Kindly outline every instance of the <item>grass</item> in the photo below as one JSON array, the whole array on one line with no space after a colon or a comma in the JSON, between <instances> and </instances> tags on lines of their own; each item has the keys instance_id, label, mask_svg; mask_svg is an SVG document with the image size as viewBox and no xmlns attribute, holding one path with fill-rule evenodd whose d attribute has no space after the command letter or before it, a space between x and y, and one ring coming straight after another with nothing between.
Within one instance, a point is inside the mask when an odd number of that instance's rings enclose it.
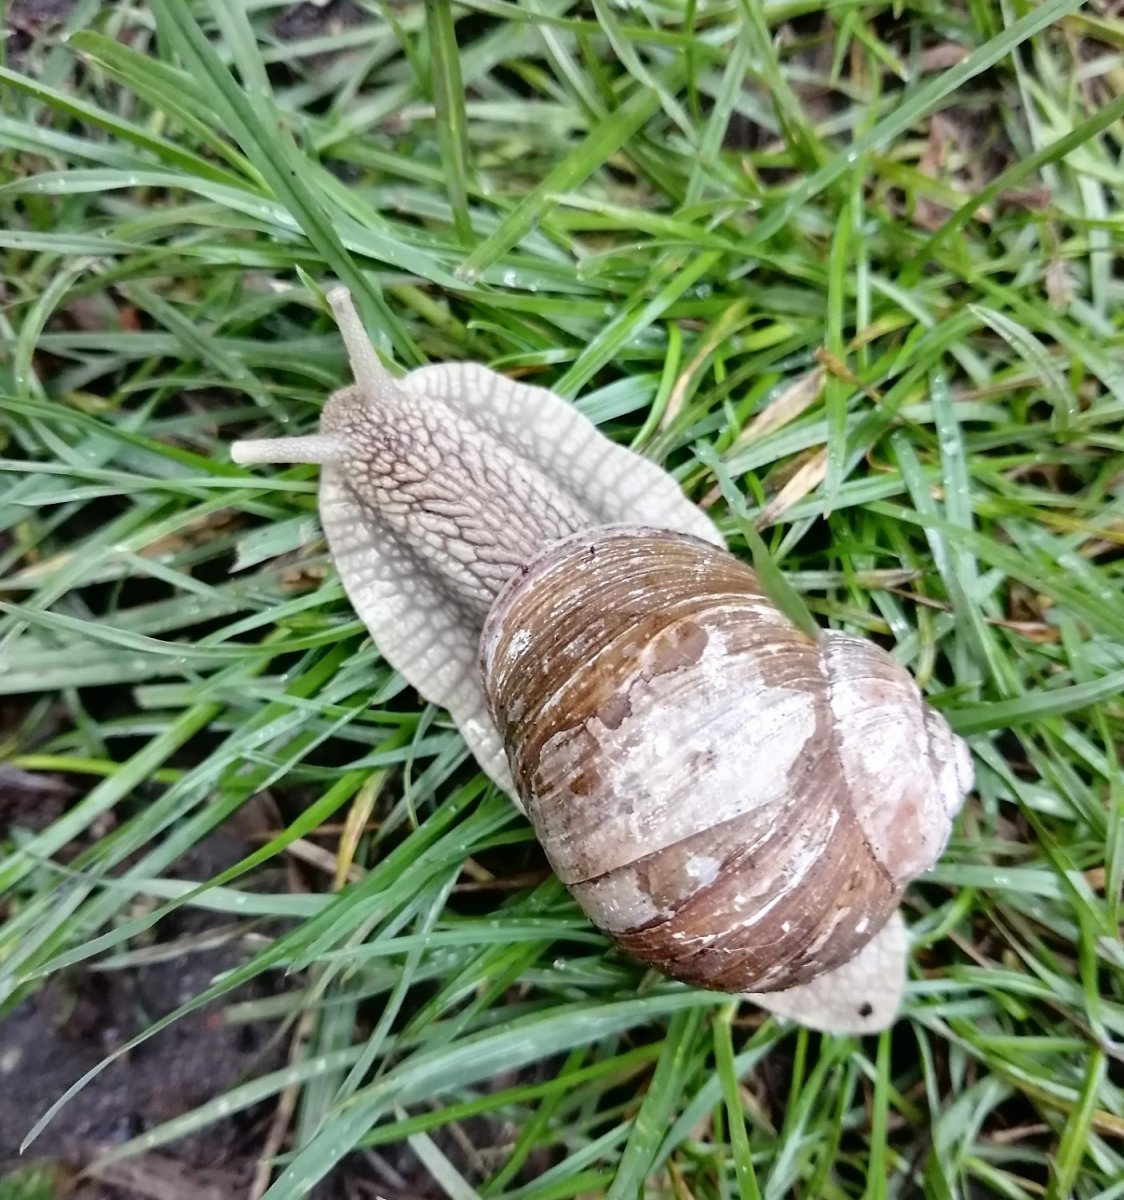
<instances>
[{"instance_id":1,"label":"grass","mask_svg":"<svg viewBox=\"0 0 1124 1200\"><path fill-rule=\"evenodd\" d=\"M565 1197L1096 1200L1124 1197L1123 713L1124 709L1124 338L1118 246L1124 233L1124 21L1077 0L803 4L799 1L361 3L362 20L282 39L277 0L160 0L144 7L78 1L63 28L45 30L0 70L2 501L0 505L0 693L14 701L0 753L10 769L80 781L79 797L45 828L9 828L0 862L0 999L7 1010L60 974L135 967L166 914L185 905L220 913L246 959L185 1007L225 998L230 1021L275 1020L289 1060L116 1149L115 1157L151 1150L258 1103L284 1115L268 1200L297 1197L355 1150L406 1142L438 1195L557 1200ZM820 621L885 639L973 746L979 782L941 864L909 892L914 966L904 1019L878 1039L822 1038L646 974L611 951L540 865L527 827L477 773L444 713L423 710L376 655L333 574L315 523L315 471L236 469L225 449L236 436L308 429L346 366L321 295L337 279L351 287L376 343L403 365L465 357L553 386L612 434L666 464L748 557L757 526L774 560ZM284 816L268 841L216 879L182 878L181 855L264 791ZM449 1135L484 1119L504 1144L459 1165ZM292 892L279 866L328 854L322 888ZM234 1002L237 984L266 977L271 998Z\"/></svg>"}]
</instances>

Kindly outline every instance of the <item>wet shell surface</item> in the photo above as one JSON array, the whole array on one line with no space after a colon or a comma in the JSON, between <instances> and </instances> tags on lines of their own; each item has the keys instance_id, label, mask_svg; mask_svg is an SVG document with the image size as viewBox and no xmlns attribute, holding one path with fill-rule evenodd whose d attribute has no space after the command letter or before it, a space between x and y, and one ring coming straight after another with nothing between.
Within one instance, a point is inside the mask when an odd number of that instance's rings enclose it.
<instances>
[{"instance_id":1,"label":"wet shell surface","mask_svg":"<svg viewBox=\"0 0 1124 1200\"><path fill-rule=\"evenodd\" d=\"M722 549L687 534L622 525L572 535L544 551L505 585L488 615L480 647L484 689L517 789L552 866L593 922L627 951L667 974L704 988L766 992L802 984L851 960L886 925L908 883L937 860L972 777L967 748L925 702L912 678L890 655L865 640L830 631L813 641L770 603L752 570Z\"/></svg>"}]
</instances>

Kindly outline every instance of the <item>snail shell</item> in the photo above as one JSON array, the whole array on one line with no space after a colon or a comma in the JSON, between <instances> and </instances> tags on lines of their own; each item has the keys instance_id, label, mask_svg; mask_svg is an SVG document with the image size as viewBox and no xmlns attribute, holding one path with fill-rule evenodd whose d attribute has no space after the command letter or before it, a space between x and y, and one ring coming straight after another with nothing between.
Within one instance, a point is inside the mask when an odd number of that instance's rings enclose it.
<instances>
[{"instance_id":1,"label":"snail shell","mask_svg":"<svg viewBox=\"0 0 1124 1200\"><path fill-rule=\"evenodd\" d=\"M907 884L938 859L972 777L967 748L923 699L911 676L889 655L869 641L830 631L814 641L785 618L766 598L753 571L730 554L697 538L666 530L616 526L569 536L540 555L501 589L484 625L481 656L485 695L506 750L512 778L552 866L593 922L629 952L667 974L696 985L730 991L786 989L850 961L890 919Z\"/></svg>"}]
</instances>

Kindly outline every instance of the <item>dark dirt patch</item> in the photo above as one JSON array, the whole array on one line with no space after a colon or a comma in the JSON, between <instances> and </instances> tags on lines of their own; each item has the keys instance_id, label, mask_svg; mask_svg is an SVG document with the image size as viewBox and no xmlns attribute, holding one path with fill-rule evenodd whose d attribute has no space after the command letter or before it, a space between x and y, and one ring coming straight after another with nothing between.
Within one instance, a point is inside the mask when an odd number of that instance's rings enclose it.
<instances>
[{"instance_id":1,"label":"dark dirt patch","mask_svg":"<svg viewBox=\"0 0 1124 1200\"><path fill-rule=\"evenodd\" d=\"M18 32L39 32L65 20L74 7L76 0L12 0L7 19L8 27Z\"/></svg>"},{"instance_id":2,"label":"dark dirt patch","mask_svg":"<svg viewBox=\"0 0 1124 1200\"><path fill-rule=\"evenodd\" d=\"M276 1098L213 1123L150 1154L102 1167L97 1160L108 1150L193 1109L243 1081L282 1067L290 1044L272 1023L228 1023L224 1006L269 994L275 986L292 987L293 981L266 976L225 997L222 1003L188 1014L103 1070L65 1106L29 1149L28 1158L52 1164L68 1182L80 1181L70 1200L221 1200L248 1196L276 1109ZM217 975L242 963L250 953L223 916L182 909L161 922L151 950L173 952L160 960L115 971L81 969L58 975L0 1022L0 1178L28 1161L19 1159L19 1145L37 1119L81 1076L159 1018L201 993ZM443 1195L408 1144L352 1154L312 1194L313 1200L429 1200ZM486 1179L505 1159L520 1131L503 1122L481 1117L432 1134L442 1151L471 1182ZM252 846L232 829L222 829L198 845L178 865L176 875L187 878L211 877L245 855ZM546 1064L495 1078L491 1086L500 1089L545 1078ZM553 1161L550 1152L536 1152L519 1176L533 1179ZM192 940L229 931L222 944L191 949Z\"/></svg>"},{"instance_id":3,"label":"dark dirt patch","mask_svg":"<svg viewBox=\"0 0 1124 1200\"><path fill-rule=\"evenodd\" d=\"M37 40L45 34L51 32L62 25L74 7L76 0L10 0L4 27L9 37L7 50L15 61Z\"/></svg>"},{"instance_id":4,"label":"dark dirt patch","mask_svg":"<svg viewBox=\"0 0 1124 1200\"><path fill-rule=\"evenodd\" d=\"M57 976L0 1022L0 1162L14 1159L30 1126L81 1075L157 1019L202 992L216 975L240 964L248 954L236 936L220 944L119 971L83 970ZM213 1005L185 1017L103 1071L64 1108L34 1144L34 1154L81 1167L104 1150L192 1109L244 1079L280 1066L284 1050L268 1023L237 1025L226 1022L220 1006ZM196 1171L220 1171L228 1183L242 1191L248 1186L268 1111L251 1111L210 1126L176 1143L173 1151L182 1167ZM237 861L249 848L231 833L218 832L199 845L181 866L185 876L206 878ZM191 939L222 925L212 914L182 911L160 925L161 944ZM248 986L225 1000L246 1000L269 990L269 980Z\"/></svg>"},{"instance_id":5,"label":"dark dirt patch","mask_svg":"<svg viewBox=\"0 0 1124 1200\"><path fill-rule=\"evenodd\" d=\"M20 827L34 832L44 828L61 815L74 789L60 776L24 771L8 763L0 762L0 829ZM0 717L0 730L4 727Z\"/></svg>"},{"instance_id":6,"label":"dark dirt patch","mask_svg":"<svg viewBox=\"0 0 1124 1200\"><path fill-rule=\"evenodd\" d=\"M220 1200L248 1196L278 1108L276 1097L159 1148L157 1152L107 1166L98 1162L103 1153L203 1104L241 1083L282 1067L289 1053L291 1033L270 1022L236 1023L225 1019L226 1006L293 988L294 979L267 974L204 1009L186 1015L101 1071L58 1113L21 1160L18 1147L33 1125L76 1080L157 1020L202 993L217 976L243 963L252 951L243 939L246 929L223 915L183 908L126 948L147 951L150 960L112 971L89 965L56 975L0 1021L0 1179L30 1159L47 1163L79 1190L56 1193L74 1200ZM428 1200L443 1195L411 1148L403 1143L351 1155L312 1193L314 1200ZM88 778L28 772L0 763L0 839L41 830L85 794ZM284 824L286 817L271 800L259 796L177 862L172 874L183 879L207 879L233 865ZM431 1134L442 1151L471 1182L483 1181L502 1164L520 1132L505 1122L482 1117ZM318 887L322 877L291 862L287 870L271 863L246 882L258 890ZM35 721L13 704L0 710L0 734L16 735L26 751L36 740ZM490 1086L498 1089L543 1079L549 1067L541 1063L528 1071L497 1077ZM533 1179L553 1161L550 1152L538 1152L525 1165L520 1178ZM361 1041L379 1015L378 1006L362 1014L355 1038ZM85 836L58 853L60 862L70 861L89 844ZM280 930L258 924L253 931L268 936ZM468 905L495 900L473 894ZM57 733L61 714L47 723Z\"/></svg>"},{"instance_id":7,"label":"dark dirt patch","mask_svg":"<svg viewBox=\"0 0 1124 1200\"><path fill-rule=\"evenodd\" d=\"M276 35L286 41L298 40L336 31L361 22L365 19L361 10L350 0L329 0L328 3L300 3L284 10L275 20L273 25Z\"/></svg>"}]
</instances>

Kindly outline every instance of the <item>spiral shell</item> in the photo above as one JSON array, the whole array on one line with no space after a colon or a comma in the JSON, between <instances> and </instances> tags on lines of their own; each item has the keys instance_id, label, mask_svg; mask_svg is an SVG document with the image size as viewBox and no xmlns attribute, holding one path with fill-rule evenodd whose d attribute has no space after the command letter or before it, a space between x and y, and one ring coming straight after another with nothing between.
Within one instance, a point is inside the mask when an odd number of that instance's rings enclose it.
<instances>
[{"instance_id":1,"label":"spiral shell","mask_svg":"<svg viewBox=\"0 0 1124 1200\"><path fill-rule=\"evenodd\" d=\"M752 570L727 552L691 536L664 530L618 526L575 534L551 546L505 585L488 615L481 642L481 669L491 714L506 747L513 780L553 868L594 923L634 956L687 983L728 991L773 991L804 983L852 959L888 921L908 883L938 858L972 778L969 754L897 661L868 641L830 631L813 641L770 603Z\"/></svg>"}]
</instances>

